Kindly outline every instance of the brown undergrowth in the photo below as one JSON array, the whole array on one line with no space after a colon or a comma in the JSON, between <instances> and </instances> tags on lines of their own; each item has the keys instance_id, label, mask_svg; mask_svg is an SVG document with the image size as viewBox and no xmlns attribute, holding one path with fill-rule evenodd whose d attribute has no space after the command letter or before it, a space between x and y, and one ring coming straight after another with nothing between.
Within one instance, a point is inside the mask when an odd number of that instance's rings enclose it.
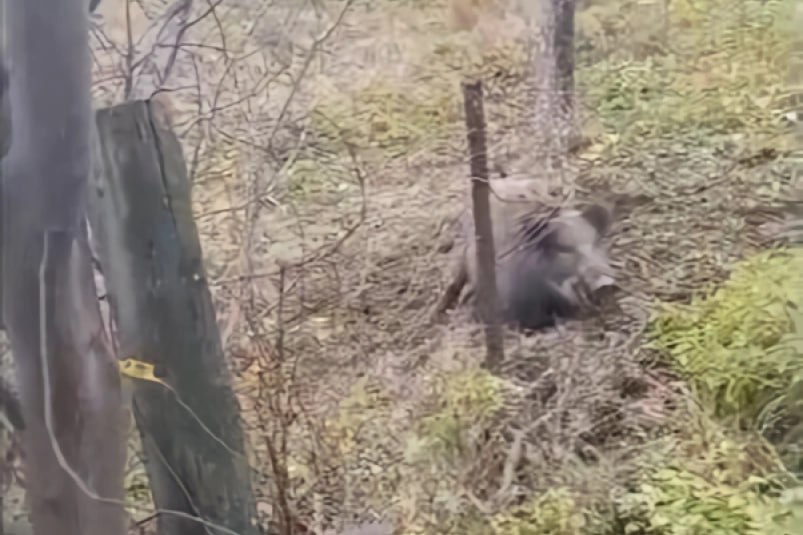
<instances>
[{"instance_id":1,"label":"brown undergrowth","mask_svg":"<svg viewBox=\"0 0 803 535\"><path fill-rule=\"evenodd\" d=\"M723 282L736 261L774 244L758 228L777 217L773 191L761 189L789 173L786 162L774 154L728 145L729 135L722 131L722 142L701 143L676 132L607 144L604 135L557 173L543 169L527 159L527 84L513 79L505 89L516 97L489 99L490 138L513 175L548 176L578 198L615 197L624 208L612 234L612 256L619 267L624 288L611 314L530 338L509 334L506 369L498 379L480 373L481 347L478 330L455 317L448 326L431 325L428 314L445 282L450 256L438 251L464 203L466 167L460 123L427 130L426 115L404 122L406 110L415 111L418 87L405 93L404 77L425 76L434 64L410 59L380 93L363 83L319 101L332 126L320 129L307 150L326 150L331 164L307 166L302 194L267 216L264 226L276 251L301 241L312 245L304 263L252 283L257 297L242 314L265 319L255 336L275 341L264 351L265 362L292 362L286 403L301 414L290 427L288 466L299 516L316 525L337 525L346 520L391 517L409 533L484 533L488 522L552 489L568 489L573 510L612 516L613 498L635 484L659 437L698 432L683 423L695 418L687 383L656 363L657 353L644 347L644 335L655 299L684 302L693 294ZM446 51L442 44L422 53L420 43L405 50L404 32L399 31L397 45L411 57L437 57ZM337 99L345 93L355 99L341 112ZM259 368L255 365L240 374L244 386ZM239 350L240 362L250 362L248 345ZM273 426L270 412L261 426ZM428 88L442 96L448 89ZM366 70L360 82L376 74ZM374 97L389 107L372 105ZM276 257L268 248L262 258Z\"/></svg>"},{"instance_id":2,"label":"brown undergrowth","mask_svg":"<svg viewBox=\"0 0 803 535\"><path fill-rule=\"evenodd\" d=\"M367 9L357 4L327 42L327 64L307 76L291 109L298 114L301 137L266 168L277 170L255 206L231 212L218 204L237 206L259 196L261 155L253 147L235 143L221 162L234 172L230 178L200 178L195 197L225 343L232 357L251 444L265 514L285 500L297 521L316 530L374 518L390 519L406 533L487 533L489 529L510 530L518 507L547 507L536 533L592 533L591 519L615 521L618 497L625 499L654 457L669 458L677 448L660 437L706 433L685 380L657 363L659 355L643 343L655 300L680 302L725 280L735 262L773 244L758 229L778 216L773 203L790 173L782 154L754 149L718 125L705 142L680 130L633 133L610 120L641 121L621 111L621 99L644 90L634 80L642 80L648 91L668 90L665 78L640 79L621 66L579 66L588 146L554 172L530 158L527 107L534 95L515 33L494 39L449 34L437 7ZM454 233L453 221L465 207L466 165L457 84L466 70L485 74L492 157L514 176L547 177L576 198L614 197L622 208L610 243L624 289L610 314L529 338L508 333L506 369L499 377L488 376L477 368L482 356L479 330L454 316L448 325L432 325L428 315L446 281L451 257L439 251ZM272 130L269 106L263 127L258 116L249 116L250 129L257 137ZM485 53L465 53L480 42ZM621 77L599 83L620 68Z\"/></svg>"},{"instance_id":3,"label":"brown undergrowth","mask_svg":"<svg viewBox=\"0 0 803 535\"><path fill-rule=\"evenodd\" d=\"M355 4L338 20L339 6L325 2L329 17L299 16L298 35L324 35L328 24L336 26L310 57L301 52L286 70L296 81L277 88L269 100L257 95L219 110L197 130L192 96L178 97L176 128L182 133L188 162L197 161L194 200L223 340L234 369L263 515L287 514L318 534L354 521L388 518L404 533L526 533L623 533L623 511L639 519L648 517L631 498L647 470L681 453L729 460L733 448L709 448L732 439L697 404L689 382L644 342L657 301L681 303L724 282L737 262L777 244L760 230L781 217L776 201L791 184L792 165L783 144L766 141L785 134L769 104L737 110L711 87L744 82L725 67L731 35L724 36L718 57L706 48L671 50L664 31L684 47L704 32L700 13L677 1L667 19L634 1L622 9L600 0L578 13L578 106L587 144L556 171L531 158L528 107L534 98L521 27L497 21L474 35L450 31L444 3ZM623 288L607 314L528 337L507 333L505 369L496 377L481 371L481 331L456 313L445 326L431 323L430 311L447 281L451 258L442 245L453 238L468 186L458 82L467 71L485 77L491 154L512 176L549 178L573 199L612 197L621 209L611 234L611 253ZM750 438L757 474L775 465L760 441ZM244 53L250 41L268 38L257 31L228 45ZM259 65L243 62L236 81L259 76ZM774 66L764 66L757 86L776 82ZM206 65L209 80L223 69L221 55ZM236 101L234 83L220 82L222 98Z\"/></svg>"}]
</instances>

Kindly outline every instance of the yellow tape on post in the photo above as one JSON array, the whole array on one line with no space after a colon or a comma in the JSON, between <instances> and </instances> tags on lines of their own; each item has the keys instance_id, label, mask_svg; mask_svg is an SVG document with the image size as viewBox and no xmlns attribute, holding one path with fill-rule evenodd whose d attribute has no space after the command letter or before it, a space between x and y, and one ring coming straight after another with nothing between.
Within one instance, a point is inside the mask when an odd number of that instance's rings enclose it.
<instances>
[{"instance_id":1,"label":"yellow tape on post","mask_svg":"<svg viewBox=\"0 0 803 535\"><path fill-rule=\"evenodd\" d=\"M154 365L149 363L137 360L133 358L119 360L119 367L121 375L132 379L136 379L159 383L165 386L169 386L163 381L157 377L156 378Z\"/></svg>"}]
</instances>

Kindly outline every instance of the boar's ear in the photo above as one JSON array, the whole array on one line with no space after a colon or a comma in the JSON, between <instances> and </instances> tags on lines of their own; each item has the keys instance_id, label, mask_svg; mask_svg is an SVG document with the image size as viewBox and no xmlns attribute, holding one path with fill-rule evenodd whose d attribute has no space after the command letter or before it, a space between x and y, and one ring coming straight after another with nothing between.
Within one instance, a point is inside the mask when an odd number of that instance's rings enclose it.
<instances>
[{"instance_id":1,"label":"boar's ear","mask_svg":"<svg viewBox=\"0 0 803 535\"><path fill-rule=\"evenodd\" d=\"M592 204L583 208L581 215L594 229L600 236L604 235L609 229L612 223L612 214L610 209L600 204Z\"/></svg>"}]
</instances>

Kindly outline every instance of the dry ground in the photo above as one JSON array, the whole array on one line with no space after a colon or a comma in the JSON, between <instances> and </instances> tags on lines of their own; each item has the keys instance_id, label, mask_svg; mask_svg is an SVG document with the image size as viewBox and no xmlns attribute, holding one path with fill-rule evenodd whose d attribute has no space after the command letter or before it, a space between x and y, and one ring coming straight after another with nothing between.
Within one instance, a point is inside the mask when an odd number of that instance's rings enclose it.
<instances>
[{"instance_id":1,"label":"dry ground","mask_svg":"<svg viewBox=\"0 0 803 535\"><path fill-rule=\"evenodd\" d=\"M608 479L625 478L634 450L667 422L667 399L685 386L655 369L643 339L653 300L682 300L723 280L734 262L770 244L759 228L779 216L773 206L780 187L790 182L790 164L769 151L733 143L725 134L721 143L656 136L643 139L636 147L617 146L578 155L562 173L549 175L580 198L615 195L629 207L612 231L612 253L624 288L610 314L527 338L508 333L505 381L509 404L489 428L490 438L468 457L474 464L426 474L408 455L421 419L435 411L444 376L476 366L482 356L480 332L456 318L447 325L432 325L428 315L448 277L450 256L438 250L465 204L467 164L459 120L447 136L421 136L403 156L393 157L369 144L356 144L352 151L315 133L307 112L327 94L352 94L377 77L415 91L424 83L414 81L432 35L444 31L438 9L352 7L308 62L310 44L338 19L339 3L325 3L326 16L273 3L269 18L257 23L253 11L237 29L235 3L223 19L232 57L268 43L257 60L242 60L225 76L221 54L205 54L203 90L222 88L217 111L204 110L201 129L191 92L174 94L177 131L182 134L188 161L195 172L194 200L221 331L233 368L260 482L260 512L269 513L275 491L267 483L274 470L267 458L266 441L287 432L294 500L303 523L328 525L387 515L411 526L439 508L425 495L462 478L461 507L498 507L567 479L574 487L605 494ZM508 96L489 99L489 141L510 172L537 177L548 172L530 158L528 124L522 105L532 96L527 84L517 84ZM244 87L286 63L297 83L275 81L237 104L234 77ZM527 444L525 470L509 475L513 448ZM281 35L280 12L296 19ZM579 458L593 465L597 475L589 477ZM206 39L218 39L210 22ZM296 415L283 423L276 412ZM102 93L116 99L116 89Z\"/></svg>"},{"instance_id":2,"label":"dry ground","mask_svg":"<svg viewBox=\"0 0 803 535\"><path fill-rule=\"evenodd\" d=\"M354 161L346 154L318 154L323 162L301 195L286 195L256 217L252 248L244 254L236 237L219 235L229 215L212 224L200 217L209 258L221 243L239 252L241 262L221 261L215 287L222 328L238 367L238 383L245 407L257 410L246 418L257 429L273 428L260 387L266 363L292 362L291 393L284 402L305 414L305 424L290 426L291 470L296 482L300 517L327 523L388 514L414 524L425 508L424 488L442 485L442 474L414 476L406 455L419 420L435 408L430 404L444 374L476 366L482 354L480 333L456 320L447 326L431 325L428 315L446 281L450 257L437 251L453 220L464 207L467 167L460 123L451 136L436 138L394 159L358 141ZM618 312L527 339L509 334L507 372L512 401L498 425L498 434L476 454L475 465L462 467L466 480L487 482L471 500L512 503L516 485L532 493L567 479L576 486L598 485L597 492L607 492L603 481L626 477L629 459L642 441L666 424L667 400L684 385L651 369L651 354L644 347L643 335L653 300L682 300L723 280L734 262L770 244L758 229L778 217L772 185L789 182L790 168L771 153L738 146L729 150L727 134L720 144L656 136L636 147L580 156L556 179L580 197L617 196L630 206L613 230L612 249L626 292L618 295ZM355 8L332 38L327 60L299 100L310 103L324 91L354 92L375 76L410 84L425 32L433 29L409 10L361 11ZM528 98L526 85L519 85L512 98L489 100L490 140L514 173L536 177L547 172L529 158L527 120L520 107ZM529 467L505 483L505 467L516 439L530 445ZM598 462L594 478L568 469L575 455ZM393 48L397 61L384 64L366 59L383 45ZM310 155L320 144L312 132L301 152ZM264 446L256 445L256 464L267 467ZM279 262L301 262L305 265L287 268L280 282ZM347 447L337 422L351 430ZM199 213L205 204L198 188Z\"/></svg>"}]
</instances>

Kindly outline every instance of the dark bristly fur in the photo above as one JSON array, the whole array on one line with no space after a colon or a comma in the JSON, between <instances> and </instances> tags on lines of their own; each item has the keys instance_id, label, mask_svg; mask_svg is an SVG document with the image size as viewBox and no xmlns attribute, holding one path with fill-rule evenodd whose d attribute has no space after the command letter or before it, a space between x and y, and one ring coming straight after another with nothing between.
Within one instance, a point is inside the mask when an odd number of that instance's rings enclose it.
<instances>
[{"instance_id":1,"label":"dark bristly fur","mask_svg":"<svg viewBox=\"0 0 803 535\"><path fill-rule=\"evenodd\" d=\"M592 204L579 211L560 209L507 209L498 206L494 213L494 236L497 253L497 278L500 312L504 322L526 329L537 329L554 325L557 318L567 318L576 315L596 290L612 282L607 256L601 240L611 224L611 212L604 206ZM476 261L472 235L467 235L468 243L464 260L468 266L468 285L466 296L473 297L476 273Z\"/></svg>"}]
</instances>

